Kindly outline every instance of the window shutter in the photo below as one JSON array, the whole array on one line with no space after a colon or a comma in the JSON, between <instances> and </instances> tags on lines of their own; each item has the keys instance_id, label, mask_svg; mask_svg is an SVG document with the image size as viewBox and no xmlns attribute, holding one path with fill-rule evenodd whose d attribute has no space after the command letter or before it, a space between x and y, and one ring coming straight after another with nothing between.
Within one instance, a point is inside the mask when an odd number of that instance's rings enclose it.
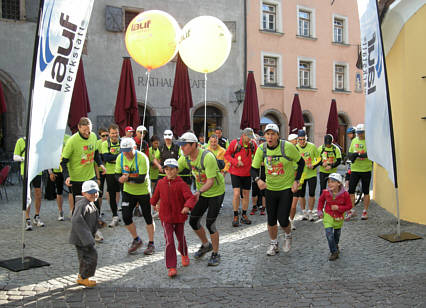
<instances>
[{"instance_id":1,"label":"window shutter","mask_svg":"<svg viewBox=\"0 0 426 308\"><path fill-rule=\"evenodd\" d=\"M37 22L39 13L39 1L29 0L25 0L25 12L26 20L32 22Z\"/></svg>"},{"instance_id":2,"label":"window shutter","mask_svg":"<svg viewBox=\"0 0 426 308\"><path fill-rule=\"evenodd\" d=\"M123 12L122 8L118 7L108 6L107 4L105 12L105 22L106 30L112 32L123 32Z\"/></svg>"}]
</instances>

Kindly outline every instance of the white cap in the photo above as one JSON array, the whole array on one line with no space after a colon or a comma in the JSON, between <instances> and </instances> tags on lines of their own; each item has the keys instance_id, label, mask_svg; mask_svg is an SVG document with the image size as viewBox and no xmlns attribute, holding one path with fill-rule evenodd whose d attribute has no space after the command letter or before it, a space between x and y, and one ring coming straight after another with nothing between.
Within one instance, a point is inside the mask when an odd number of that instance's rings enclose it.
<instances>
[{"instance_id":1,"label":"white cap","mask_svg":"<svg viewBox=\"0 0 426 308\"><path fill-rule=\"evenodd\" d=\"M358 124L356 127L356 131L357 133L360 132L365 132L365 125L363 124Z\"/></svg>"},{"instance_id":2,"label":"white cap","mask_svg":"<svg viewBox=\"0 0 426 308\"><path fill-rule=\"evenodd\" d=\"M341 175L338 173L333 173L329 175L328 178L328 179L332 179L339 182L339 183L343 184L343 179L342 175Z\"/></svg>"},{"instance_id":3,"label":"white cap","mask_svg":"<svg viewBox=\"0 0 426 308\"><path fill-rule=\"evenodd\" d=\"M279 129L277 125L275 124L267 124L264 130L265 134L268 130L276 131L275 132L279 133Z\"/></svg>"},{"instance_id":4,"label":"white cap","mask_svg":"<svg viewBox=\"0 0 426 308\"><path fill-rule=\"evenodd\" d=\"M96 194L94 193L99 192L99 188L97 183L96 182L92 180L87 180L89 181L85 181L82 186L82 192L85 192L91 194Z\"/></svg>"},{"instance_id":5,"label":"white cap","mask_svg":"<svg viewBox=\"0 0 426 308\"><path fill-rule=\"evenodd\" d=\"M147 128L145 126L141 125L137 127L136 131L142 132L145 131L147 132Z\"/></svg>"},{"instance_id":6,"label":"white cap","mask_svg":"<svg viewBox=\"0 0 426 308\"><path fill-rule=\"evenodd\" d=\"M194 133L189 132L185 132L179 139L178 142L179 146L182 146L186 144L187 143L197 143L198 141L198 140Z\"/></svg>"},{"instance_id":7,"label":"white cap","mask_svg":"<svg viewBox=\"0 0 426 308\"><path fill-rule=\"evenodd\" d=\"M170 130L165 130L163 134L163 138L166 139L173 139L173 132Z\"/></svg>"},{"instance_id":8,"label":"white cap","mask_svg":"<svg viewBox=\"0 0 426 308\"><path fill-rule=\"evenodd\" d=\"M168 158L170 159L166 159L164 163L164 167L169 167L178 168L178 164L177 160L173 158Z\"/></svg>"},{"instance_id":9,"label":"white cap","mask_svg":"<svg viewBox=\"0 0 426 308\"><path fill-rule=\"evenodd\" d=\"M122 138L121 140L120 147L122 152L130 152L136 145L135 141L131 138Z\"/></svg>"},{"instance_id":10,"label":"white cap","mask_svg":"<svg viewBox=\"0 0 426 308\"><path fill-rule=\"evenodd\" d=\"M298 135L296 134L290 134L288 137L288 141L290 141L294 140L298 138Z\"/></svg>"}]
</instances>

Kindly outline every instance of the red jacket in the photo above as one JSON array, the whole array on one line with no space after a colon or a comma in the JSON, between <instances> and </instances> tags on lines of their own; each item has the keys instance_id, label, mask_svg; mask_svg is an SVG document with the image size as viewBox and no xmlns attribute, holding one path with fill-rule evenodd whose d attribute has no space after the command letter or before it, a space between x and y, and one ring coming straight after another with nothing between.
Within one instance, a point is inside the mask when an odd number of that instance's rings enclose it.
<instances>
[{"instance_id":1,"label":"red jacket","mask_svg":"<svg viewBox=\"0 0 426 308\"><path fill-rule=\"evenodd\" d=\"M170 180L166 177L158 181L154 194L150 200L151 205L155 206L160 199L160 206L159 217L162 222L169 223L184 223L187 218L187 214L181 214L182 209L185 207L192 209L196 205L196 200L189 187L178 175L174 180Z\"/></svg>"},{"instance_id":2,"label":"red jacket","mask_svg":"<svg viewBox=\"0 0 426 308\"><path fill-rule=\"evenodd\" d=\"M349 193L342 187L341 191L336 195L334 199L332 193L328 189L324 189L319 199L318 204L318 211L322 211L324 207L325 202L325 212L334 218L343 218L344 213L352 208L352 204ZM331 205L339 205L339 210L335 211L331 209Z\"/></svg>"},{"instance_id":3,"label":"red jacket","mask_svg":"<svg viewBox=\"0 0 426 308\"><path fill-rule=\"evenodd\" d=\"M228 147L225 156L225 160L231 163L231 165L228 171L231 174L238 176L250 176L250 171L252 162L252 158L255 153L257 149L257 146L255 142L251 141L248 147L244 149L242 138L240 138L239 143L241 145L241 149L239 152L235 153L237 146L238 139L233 140ZM240 167L237 167L238 161L238 157L241 157L241 161L242 161L244 165ZM234 157L232 157L234 153Z\"/></svg>"}]
</instances>

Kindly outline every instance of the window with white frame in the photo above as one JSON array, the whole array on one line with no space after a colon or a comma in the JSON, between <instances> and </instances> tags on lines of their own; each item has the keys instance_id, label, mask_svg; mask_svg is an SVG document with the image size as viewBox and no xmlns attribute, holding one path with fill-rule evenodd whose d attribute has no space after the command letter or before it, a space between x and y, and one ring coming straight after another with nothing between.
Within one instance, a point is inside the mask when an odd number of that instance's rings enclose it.
<instances>
[{"instance_id":1,"label":"window with white frame","mask_svg":"<svg viewBox=\"0 0 426 308\"><path fill-rule=\"evenodd\" d=\"M263 30L276 31L277 27L276 26L277 13L277 9L276 5L267 3L262 3L262 26Z\"/></svg>"},{"instance_id":2,"label":"window with white frame","mask_svg":"<svg viewBox=\"0 0 426 308\"><path fill-rule=\"evenodd\" d=\"M277 85L277 65L278 61L277 58L273 57L272 57L267 56L263 57L263 68L264 84L267 85Z\"/></svg>"},{"instance_id":3,"label":"window with white frame","mask_svg":"<svg viewBox=\"0 0 426 308\"><path fill-rule=\"evenodd\" d=\"M1 18L8 19L16 20L20 20L20 7L21 1L19 0L2 0L1 3Z\"/></svg>"},{"instance_id":4,"label":"window with white frame","mask_svg":"<svg viewBox=\"0 0 426 308\"><path fill-rule=\"evenodd\" d=\"M345 90L345 66L341 65L335 65L335 89L337 90L341 90L341 91Z\"/></svg>"},{"instance_id":5,"label":"window with white frame","mask_svg":"<svg viewBox=\"0 0 426 308\"><path fill-rule=\"evenodd\" d=\"M336 43L344 44L348 44L349 40L348 39L348 21L347 17L338 15L333 15L333 42Z\"/></svg>"},{"instance_id":6,"label":"window with white frame","mask_svg":"<svg viewBox=\"0 0 426 308\"><path fill-rule=\"evenodd\" d=\"M311 86L311 63L306 61L300 61L299 64L299 86L301 87L310 88Z\"/></svg>"},{"instance_id":7,"label":"window with white frame","mask_svg":"<svg viewBox=\"0 0 426 308\"><path fill-rule=\"evenodd\" d=\"M298 14L299 16L299 35L304 36L310 37L311 35L311 13L307 11L301 10L300 9Z\"/></svg>"}]
</instances>

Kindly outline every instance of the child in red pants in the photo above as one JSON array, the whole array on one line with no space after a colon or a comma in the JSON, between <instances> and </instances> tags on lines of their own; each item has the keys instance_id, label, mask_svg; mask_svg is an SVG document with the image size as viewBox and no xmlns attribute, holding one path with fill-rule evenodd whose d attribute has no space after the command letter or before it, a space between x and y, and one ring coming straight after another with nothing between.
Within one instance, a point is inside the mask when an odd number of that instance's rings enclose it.
<instances>
[{"instance_id":1,"label":"child in red pants","mask_svg":"<svg viewBox=\"0 0 426 308\"><path fill-rule=\"evenodd\" d=\"M179 244L178 249L182 256L182 266L189 266L188 250L184 233L184 226L189 210L195 206L196 200L187 184L177 175L178 171L178 162L174 159L167 159L164 163L163 168L167 176L158 181L154 194L150 200L151 204L159 213L159 217L163 226L166 243L165 255L166 263L168 270L168 276L173 277L177 275L177 257L173 234L175 234Z\"/></svg>"}]
</instances>

